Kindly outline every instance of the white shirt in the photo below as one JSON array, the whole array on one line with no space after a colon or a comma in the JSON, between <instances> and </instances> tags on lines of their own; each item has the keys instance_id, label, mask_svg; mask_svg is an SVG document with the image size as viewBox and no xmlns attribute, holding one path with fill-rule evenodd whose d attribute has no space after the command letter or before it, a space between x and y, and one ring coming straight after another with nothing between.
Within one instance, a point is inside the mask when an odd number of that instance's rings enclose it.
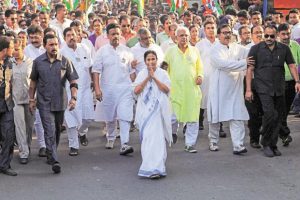
<instances>
[{"instance_id":1,"label":"white shirt","mask_svg":"<svg viewBox=\"0 0 300 200\"><path fill-rule=\"evenodd\" d=\"M70 25L72 22L72 20L68 20L70 19L65 18L63 23L62 24L55 18L56 19L51 20L49 24L49 27L53 28L56 32L60 40L60 41L64 41L63 32L65 28L70 27Z\"/></svg>"},{"instance_id":2,"label":"white shirt","mask_svg":"<svg viewBox=\"0 0 300 200\"><path fill-rule=\"evenodd\" d=\"M291 30L291 39L296 40L300 38L300 22L299 22L293 26Z\"/></svg>"},{"instance_id":3,"label":"white shirt","mask_svg":"<svg viewBox=\"0 0 300 200\"><path fill-rule=\"evenodd\" d=\"M243 93L244 88L243 85L244 77L247 66L246 58L248 50L244 47L235 43L231 43L228 47L224 45L219 42L215 43L210 51L211 55L211 60L212 72L210 76L209 83L209 90L207 108L207 118L209 122L214 123L227 121L234 120L248 120L249 118L248 112L246 108Z\"/></svg>"},{"instance_id":4,"label":"white shirt","mask_svg":"<svg viewBox=\"0 0 300 200\"><path fill-rule=\"evenodd\" d=\"M211 56L210 51L213 46L218 40L217 38L216 38L214 43L212 43L206 38L205 38L201 40L196 44L196 47L199 51L202 63L203 63L203 77L201 86L202 96L201 108L206 109L207 107L207 97L209 90L209 78L212 71L212 69L210 61Z\"/></svg>"},{"instance_id":5,"label":"white shirt","mask_svg":"<svg viewBox=\"0 0 300 200\"><path fill-rule=\"evenodd\" d=\"M130 78L130 74L135 72L131 67L131 63L133 60L133 55L130 49L124 45L120 45L115 49L111 44L107 44L102 47L96 52L95 60L91 71L101 74L100 85L102 90L103 96L102 102L97 101L95 116L95 121L113 121L117 118L120 120L131 121L133 118L133 101L132 90L131 86L132 82ZM119 103L122 102L122 105Z\"/></svg>"},{"instance_id":6,"label":"white shirt","mask_svg":"<svg viewBox=\"0 0 300 200\"><path fill-rule=\"evenodd\" d=\"M136 68L136 72L137 74L142 70L147 67L144 61L144 55L146 51L151 50L155 51L157 55L158 59L158 61L157 65L160 66L163 61L164 57L164 54L162 50L158 45L154 44L149 44L151 45L147 48L142 47L140 43L137 43L136 45L131 48L131 50L134 56L134 59L136 59L138 63Z\"/></svg>"},{"instance_id":7,"label":"white shirt","mask_svg":"<svg viewBox=\"0 0 300 200\"><path fill-rule=\"evenodd\" d=\"M41 55L46 52L46 51L42 45L38 48L34 47L32 44L28 44L25 48L24 51L24 55L27 57L32 58L30 59L34 60Z\"/></svg>"},{"instance_id":8,"label":"white shirt","mask_svg":"<svg viewBox=\"0 0 300 200\"><path fill-rule=\"evenodd\" d=\"M82 119L94 119L94 112L93 97L91 87L90 89L91 83L90 68L92 65L91 51L84 45L78 43L76 49L74 50L65 45L62 47L60 53L72 62L79 76L78 82L77 103L75 109L71 111L67 110L65 112L65 118L68 128L78 126L82 124ZM68 99L71 99L71 94L70 90L67 90ZM65 87L69 87L69 83L68 85Z\"/></svg>"},{"instance_id":9,"label":"white shirt","mask_svg":"<svg viewBox=\"0 0 300 200\"><path fill-rule=\"evenodd\" d=\"M175 46L176 45L172 39L170 37L169 39L161 44L161 46L160 46L163 52L166 53L167 50L171 47Z\"/></svg>"}]
</instances>

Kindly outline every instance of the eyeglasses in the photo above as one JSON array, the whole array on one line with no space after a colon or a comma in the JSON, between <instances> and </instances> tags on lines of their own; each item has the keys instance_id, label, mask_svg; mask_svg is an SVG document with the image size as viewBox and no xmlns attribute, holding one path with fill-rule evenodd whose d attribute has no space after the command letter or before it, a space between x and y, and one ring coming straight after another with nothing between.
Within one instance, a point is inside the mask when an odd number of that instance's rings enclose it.
<instances>
[{"instance_id":1,"label":"eyeglasses","mask_svg":"<svg viewBox=\"0 0 300 200\"><path fill-rule=\"evenodd\" d=\"M128 24L129 25L122 25L123 28L132 26Z\"/></svg>"},{"instance_id":2,"label":"eyeglasses","mask_svg":"<svg viewBox=\"0 0 300 200\"><path fill-rule=\"evenodd\" d=\"M271 35L265 34L264 36L266 39L270 37L272 39L276 38L275 37L275 35Z\"/></svg>"},{"instance_id":3,"label":"eyeglasses","mask_svg":"<svg viewBox=\"0 0 300 200\"><path fill-rule=\"evenodd\" d=\"M17 18L10 18L12 22L13 21L17 21Z\"/></svg>"},{"instance_id":4,"label":"eyeglasses","mask_svg":"<svg viewBox=\"0 0 300 200\"><path fill-rule=\"evenodd\" d=\"M233 33L230 31L229 31L220 32L224 35L231 35Z\"/></svg>"}]
</instances>

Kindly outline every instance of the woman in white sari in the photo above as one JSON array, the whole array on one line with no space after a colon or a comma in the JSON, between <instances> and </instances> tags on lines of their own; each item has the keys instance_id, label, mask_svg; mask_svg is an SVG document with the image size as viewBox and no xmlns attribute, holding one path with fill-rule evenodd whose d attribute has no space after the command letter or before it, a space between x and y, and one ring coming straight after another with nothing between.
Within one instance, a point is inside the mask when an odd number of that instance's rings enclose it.
<instances>
[{"instance_id":1,"label":"woman in white sari","mask_svg":"<svg viewBox=\"0 0 300 200\"><path fill-rule=\"evenodd\" d=\"M142 161L138 174L140 176L155 179L166 176L166 171L165 162L167 157L166 144L166 139L170 146L172 141L171 116L171 108L168 95L170 90L170 80L166 71L158 67L157 66L157 56L155 52L150 50L144 53L144 58L147 68L143 69L138 75L134 83L134 92L137 97L137 104L135 122L140 132Z\"/></svg>"}]
</instances>

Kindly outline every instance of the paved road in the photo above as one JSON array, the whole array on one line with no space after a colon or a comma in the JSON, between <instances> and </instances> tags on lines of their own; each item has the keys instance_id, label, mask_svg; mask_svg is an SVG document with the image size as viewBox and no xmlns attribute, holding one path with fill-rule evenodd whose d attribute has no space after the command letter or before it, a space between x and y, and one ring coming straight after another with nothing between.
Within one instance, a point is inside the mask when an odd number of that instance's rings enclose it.
<instances>
[{"instance_id":1,"label":"paved road","mask_svg":"<svg viewBox=\"0 0 300 200\"><path fill-rule=\"evenodd\" d=\"M160 180L151 180L139 178L137 174L141 160L138 133L131 133L131 143L135 149L135 153L131 156L123 157L118 154L119 146L119 140L114 150L104 150L105 137L101 136L99 125L95 124L91 129L88 137L90 142L88 147L82 147L78 157L68 157L68 151L66 134L62 134L62 141L59 147L59 154L62 165L62 173L58 175L52 174L50 166L45 164L45 160L37 157L38 148L35 141L29 165L19 165L16 155L11 166L20 174L16 177L10 177L0 174L0 200L75 200L79 199L96 200L203 200L287 200L300 200L300 120L290 116L289 122L294 140L292 144L287 148L279 146L284 156L273 158L264 158L260 150L252 149L247 142L249 152L244 156L233 156L230 138L220 140L220 152L208 152L207 129L201 133L197 146L198 154L190 154L183 151L183 137L180 133L179 142L168 150L167 170L168 176ZM229 128L225 127L226 132Z\"/></svg>"}]
</instances>

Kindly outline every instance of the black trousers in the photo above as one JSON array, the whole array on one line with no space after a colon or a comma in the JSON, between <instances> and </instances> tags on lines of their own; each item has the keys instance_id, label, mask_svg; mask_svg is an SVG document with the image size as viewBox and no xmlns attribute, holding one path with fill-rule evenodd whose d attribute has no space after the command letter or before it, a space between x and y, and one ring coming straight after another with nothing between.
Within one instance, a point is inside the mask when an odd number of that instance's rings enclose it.
<instances>
[{"instance_id":1,"label":"black trousers","mask_svg":"<svg viewBox=\"0 0 300 200\"><path fill-rule=\"evenodd\" d=\"M15 138L14 121L13 110L8 111L3 113L0 113L0 134L2 138L2 150L0 154L0 169L5 170L9 168L10 167L10 163L13 157L14 143Z\"/></svg>"},{"instance_id":2,"label":"black trousers","mask_svg":"<svg viewBox=\"0 0 300 200\"><path fill-rule=\"evenodd\" d=\"M250 143L256 142L259 143L260 135L260 128L262 125L262 120L263 112L261 102L257 93L254 89L253 91L253 99L251 102L247 101L245 101L245 104L249 114L250 120L249 118L248 124L250 140Z\"/></svg>"},{"instance_id":3,"label":"black trousers","mask_svg":"<svg viewBox=\"0 0 300 200\"><path fill-rule=\"evenodd\" d=\"M286 81L285 84L285 107L283 119L282 124L282 126L279 133L279 137L281 138L285 138L290 134L290 130L287 125L287 118L290 111L291 107L292 104L296 94L295 91L295 81L293 80L291 81Z\"/></svg>"},{"instance_id":4,"label":"black trousers","mask_svg":"<svg viewBox=\"0 0 300 200\"><path fill-rule=\"evenodd\" d=\"M203 124L204 119L204 115L205 109L201 109L200 107L199 120L199 124Z\"/></svg>"},{"instance_id":5,"label":"black trousers","mask_svg":"<svg viewBox=\"0 0 300 200\"><path fill-rule=\"evenodd\" d=\"M285 101L285 97L283 96L271 96L267 94L264 94L258 93L261 102L263 111L264 113L262 123L262 130L261 135L262 133L261 144L264 146L276 147L277 145L278 137L280 129L282 125L282 120L284 116Z\"/></svg>"},{"instance_id":6,"label":"black trousers","mask_svg":"<svg viewBox=\"0 0 300 200\"><path fill-rule=\"evenodd\" d=\"M53 112L48 110L43 110L39 109L41 120L44 130L44 134L46 147L48 159L52 162L57 161L57 147L59 143L60 139L61 126L63 122L64 118L64 111L57 111Z\"/></svg>"}]
</instances>

